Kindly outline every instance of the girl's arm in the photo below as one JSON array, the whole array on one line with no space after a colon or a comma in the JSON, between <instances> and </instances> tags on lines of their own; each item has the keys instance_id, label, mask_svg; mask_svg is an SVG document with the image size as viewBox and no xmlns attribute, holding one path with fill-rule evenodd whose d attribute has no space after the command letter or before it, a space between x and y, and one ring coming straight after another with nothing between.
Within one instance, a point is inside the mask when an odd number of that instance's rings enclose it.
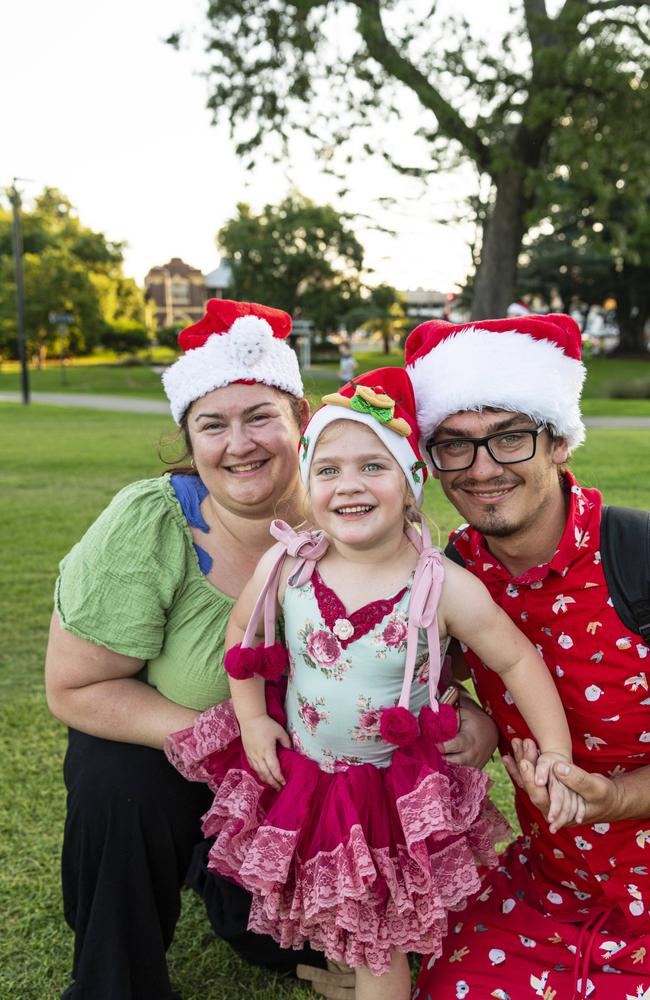
<instances>
[{"instance_id":1,"label":"girl's arm","mask_svg":"<svg viewBox=\"0 0 650 1000\"><path fill-rule=\"evenodd\" d=\"M246 680L239 680L229 677L229 681L234 711L239 724L243 746L250 764L261 779L277 790L285 783L277 756L276 742L289 749L292 744L286 731L266 714L265 681L260 675ZM231 613L226 632L226 650L242 641L256 602L261 592L271 567L280 551L280 545L274 545L260 561L251 580L244 588ZM254 640L255 645L264 640L263 613L258 623Z\"/></svg>"},{"instance_id":2,"label":"girl's arm","mask_svg":"<svg viewBox=\"0 0 650 1000\"><path fill-rule=\"evenodd\" d=\"M572 761L571 736L560 697L547 667L535 648L504 612L492 600L485 586L465 569L445 560L446 577L440 604L440 616L448 632L469 647L492 669L497 672L512 695L517 706L540 748L541 754L536 773L536 784L548 784L552 802L549 817L552 832L573 818L579 807L578 796L565 793L551 772L552 763L557 760Z\"/></svg>"}]
</instances>

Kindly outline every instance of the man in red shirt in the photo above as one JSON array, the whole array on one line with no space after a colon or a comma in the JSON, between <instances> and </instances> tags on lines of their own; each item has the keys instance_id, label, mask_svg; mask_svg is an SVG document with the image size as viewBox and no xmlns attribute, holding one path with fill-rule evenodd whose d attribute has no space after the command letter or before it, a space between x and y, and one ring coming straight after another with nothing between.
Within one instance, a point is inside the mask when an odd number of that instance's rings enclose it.
<instances>
[{"instance_id":1,"label":"man in red shirt","mask_svg":"<svg viewBox=\"0 0 650 1000\"><path fill-rule=\"evenodd\" d=\"M650 1000L650 729L647 645L624 625L612 605L599 554L602 499L596 490L581 488L564 464L585 436L578 403L584 378L578 326L566 316L528 316L457 326L435 322L421 324L407 340L406 361L416 394L423 447L447 497L469 523L454 538L455 549L469 570L484 582L494 599L538 647L560 691L573 737L574 765L556 765L556 774L585 798L587 805L586 822L551 835L546 822L546 792L531 781L536 747L500 679L469 650L464 653L481 702L499 728L501 750L516 787L516 806L523 833L505 852L500 868L487 876L482 894L457 916L440 958L425 957L413 999L447 1000L484 998L564 1000L593 996L595 1000Z\"/></svg>"}]
</instances>

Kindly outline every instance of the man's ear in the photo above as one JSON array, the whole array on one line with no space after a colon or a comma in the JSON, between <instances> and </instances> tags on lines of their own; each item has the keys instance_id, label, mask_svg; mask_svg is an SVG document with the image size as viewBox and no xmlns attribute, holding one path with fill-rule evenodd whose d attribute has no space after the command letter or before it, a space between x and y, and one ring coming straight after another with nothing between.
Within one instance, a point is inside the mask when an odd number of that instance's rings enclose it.
<instances>
[{"instance_id":1,"label":"man's ear","mask_svg":"<svg viewBox=\"0 0 650 1000\"><path fill-rule=\"evenodd\" d=\"M551 453L552 462L557 465L562 465L567 462L569 455L569 447L565 437L553 438Z\"/></svg>"}]
</instances>

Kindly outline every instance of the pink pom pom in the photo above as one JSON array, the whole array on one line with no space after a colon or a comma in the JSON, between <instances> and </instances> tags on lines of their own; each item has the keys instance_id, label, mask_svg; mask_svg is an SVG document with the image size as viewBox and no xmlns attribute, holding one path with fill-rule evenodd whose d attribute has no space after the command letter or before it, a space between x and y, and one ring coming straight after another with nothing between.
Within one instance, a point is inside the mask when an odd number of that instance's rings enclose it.
<instances>
[{"instance_id":1,"label":"pink pom pom","mask_svg":"<svg viewBox=\"0 0 650 1000\"><path fill-rule=\"evenodd\" d=\"M237 644L230 649L226 654L224 660L224 666L227 673L236 680L246 680L252 678L254 674L260 672L261 660L260 647L250 648L242 648L241 644Z\"/></svg>"},{"instance_id":2,"label":"pink pom pom","mask_svg":"<svg viewBox=\"0 0 650 1000\"><path fill-rule=\"evenodd\" d=\"M399 706L381 709L380 728L381 737L386 741L401 746L405 746L412 742L418 735L418 722L414 715L406 708Z\"/></svg>"},{"instance_id":3,"label":"pink pom pom","mask_svg":"<svg viewBox=\"0 0 650 1000\"><path fill-rule=\"evenodd\" d=\"M260 653L260 664L257 672L267 680L277 680L285 673L288 662L288 658L286 650L280 642L276 641L272 646L266 647L261 646L257 647Z\"/></svg>"},{"instance_id":4,"label":"pink pom pom","mask_svg":"<svg viewBox=\"0 0 650 1000\"><path fill-rule=\"evenodd\" d=\"M458 732L458 715L455 707L449 704L440 704L438 712L434 712L430 706L426 705L422 708L419 718L421 733L428 740L436 744L443 743L454 738Z\"/></svg>"}]
</instances>

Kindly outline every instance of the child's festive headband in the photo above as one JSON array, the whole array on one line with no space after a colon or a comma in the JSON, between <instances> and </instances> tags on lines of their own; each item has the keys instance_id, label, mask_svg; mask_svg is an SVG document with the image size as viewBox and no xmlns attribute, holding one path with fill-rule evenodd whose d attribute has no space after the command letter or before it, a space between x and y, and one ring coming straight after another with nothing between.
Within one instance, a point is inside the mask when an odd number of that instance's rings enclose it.
<instances>
[{"instance_id":1,"label":"child's festive headband","mask_svg":"<svg viewBox=\"0 0 650 1000\"><path fill-rule=\"evenodd\" d=\"M405 371L397 367L378 369L361 375L343 387L339 392L323 396L323 405L315 412L304 431L300 447L300 464L303 483L307 485L315 448L319 436L330 423L340 420L351 420L362 424L373 430L399 464L419 505L427 471L418 448L419 433L415 416L415 403L411 383Z\"/></svg>"}]
</instances>

